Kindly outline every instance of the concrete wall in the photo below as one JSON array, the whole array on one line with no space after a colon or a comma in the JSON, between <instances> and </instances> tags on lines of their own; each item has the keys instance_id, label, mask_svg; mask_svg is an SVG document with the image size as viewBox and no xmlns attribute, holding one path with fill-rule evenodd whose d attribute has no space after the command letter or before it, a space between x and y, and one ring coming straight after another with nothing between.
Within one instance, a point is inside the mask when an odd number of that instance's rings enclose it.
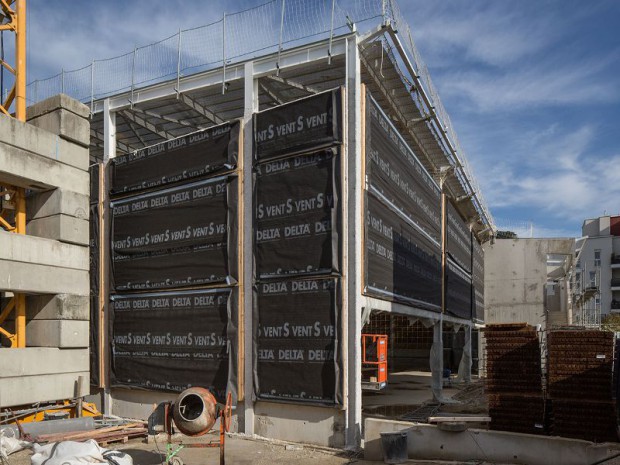
<instances>
[{"instance_id":1,"label":"concrete wall","mask_svg":"<svg viewBox=\"0 0 620 465\"><path fill-rule=\"evenodd\" d=\"M365 445L364 456L366 460L381 461L383 457L380 433L385 432L394 432L403 431L407 433L407 445L409 459L452 461L463 463L503 463L530 465L548 465L552 464L577 465L598 463L616 452L611 444L595 444L590 442L563 438L471 429L459 432L441 430L435 425L402 422L368 418L365 422Z\"/></svg>"},{"instance_id":2,"label":"concrete wall","mask_svg":"<svg viewBox=\"0 0 620 465\"><path fill-rule=\"evenodd\" d=\"M90 140L89 108L63 94L31 106L27 111L28 124L0 116L0 184L27 188L27 236L0 231L0 290L3 307L16 291L27 294L26 349L0 348L0 407L63 399L87 394L89 390L89 252L88 248L89 160L88 147ZM7 329L13 326L10 318L6 323Z\"/></svg>"},{"instance_id":3,"label":"concrete wall","mask_svg":"<svg viewBox=\"0 0 620 465\"><path fill-rule=\"evenodd\" d=\"M544 328L547 321L547 313L545 307L545 287L548 279L547 260L547 254L572 254L574 247L574 239L498 239L493 243L486 243L484 247L485 255L485 323L520 322L526 322L533 325L541 324Z\"/></svg>"}]
</instances>

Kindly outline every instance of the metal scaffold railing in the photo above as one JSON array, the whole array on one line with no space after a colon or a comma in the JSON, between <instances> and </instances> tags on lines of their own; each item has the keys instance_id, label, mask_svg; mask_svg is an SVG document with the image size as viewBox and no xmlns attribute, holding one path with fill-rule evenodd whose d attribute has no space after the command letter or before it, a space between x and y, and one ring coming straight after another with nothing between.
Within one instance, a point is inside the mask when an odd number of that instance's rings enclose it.
<instances>
[{"instance_id":1,"label":"metal scaffold railing","mask_svg":"<svg viewBox=\"0 0 620 465\"><path fill-rule=\"evenodd\" d=\"M428 71L413 40L413 36L395 0L271 0L258 6L234 13L224 13L219 20L203 26L180 30L175 34L152 44L135 48L128 53L107 59L94 60L88 65L72 71L65 71L46 79L38 79L28 84L29 103L35 103L62 92L93 107L93 102L106 97L136 90L160 82L168 81L216 68L222 68L225 74L227 65L270 53L275 53L314 41L328 39L350 31L354 26L360 31L389 23L396 31L428 99L432 110L446 139L446 154L457 170L457 176L472 194L480 214L492 230L496 228L479 186L459 141L449 116L441 101Z\"/></svg>"}]
</instances>

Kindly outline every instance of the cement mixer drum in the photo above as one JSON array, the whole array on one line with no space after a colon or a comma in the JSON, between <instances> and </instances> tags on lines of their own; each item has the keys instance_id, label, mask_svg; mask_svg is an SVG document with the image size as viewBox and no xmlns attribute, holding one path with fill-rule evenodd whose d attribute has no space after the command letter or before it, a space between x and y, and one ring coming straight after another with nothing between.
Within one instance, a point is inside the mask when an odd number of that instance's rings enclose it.
<instances>
[{"instance_id":1,"label":"cement mixer drum","mask_svg":"<svg viewBox=\"0 0 620 465\"><path fill-rule=\"evenodd\" d=\"M176 426L180 432L188 436L200 436L206 434L213 426L217 417L217 404L216 400L209 390L199 387L192 387L182 392L174 403L173 412L173 419Z\"/></svg>"}]
</instances>

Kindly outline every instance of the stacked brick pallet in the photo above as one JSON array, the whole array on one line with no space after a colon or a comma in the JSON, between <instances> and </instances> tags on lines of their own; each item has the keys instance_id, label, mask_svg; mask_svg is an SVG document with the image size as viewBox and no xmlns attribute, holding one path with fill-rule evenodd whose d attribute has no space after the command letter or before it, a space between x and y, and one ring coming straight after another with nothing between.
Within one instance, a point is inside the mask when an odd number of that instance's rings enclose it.
<instances>
[{"instance_id":1,"label":"stacked brick pallet","mask_svg":"<svg viewBox=\"0 0 620 465\"><path fill-rule=\"evenodd\" d=\"M550 434L599 442L610 441L617 441L617 424L615 404L612 398L613 333L600 331L559 330L548 333L548 398L550 402Z\"/></svg>"},{"instance_id":2,"label":"stacked brick pallet","mask_svg":"<svg viewBox=\"0 0 620 465\"><path fill-rule=\"evenodd\" d=\"M484 331L486 342L486 357L487 377L486 390L489 401L490 429L535 434L544 433L544 419L545 405L542 391L541 358L540 346L537 331L530 325L518 323L516 324L506 324L488 325Z\"/></svg>"}]
</instances>

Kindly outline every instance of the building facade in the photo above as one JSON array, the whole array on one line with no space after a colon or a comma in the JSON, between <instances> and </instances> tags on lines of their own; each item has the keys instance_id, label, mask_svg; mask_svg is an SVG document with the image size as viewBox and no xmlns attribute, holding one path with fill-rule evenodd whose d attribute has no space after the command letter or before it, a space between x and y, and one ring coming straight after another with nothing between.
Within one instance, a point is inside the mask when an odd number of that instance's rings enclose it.
<instances>
[{"instance_id":1,"label":"building facade","mask_svg":"<svg viewBox=\"0 0 620 465\"><path fill-rule=\"evenodd\" d=\"M598 326L603 318L609 314L620 312L620 216L603 216L584 221L582 228L583 237L578 240L576 246L576 258L574 267L571 271L571 295L575 319L575 324L587 326Z\"/></svg>"}]
</instances>

